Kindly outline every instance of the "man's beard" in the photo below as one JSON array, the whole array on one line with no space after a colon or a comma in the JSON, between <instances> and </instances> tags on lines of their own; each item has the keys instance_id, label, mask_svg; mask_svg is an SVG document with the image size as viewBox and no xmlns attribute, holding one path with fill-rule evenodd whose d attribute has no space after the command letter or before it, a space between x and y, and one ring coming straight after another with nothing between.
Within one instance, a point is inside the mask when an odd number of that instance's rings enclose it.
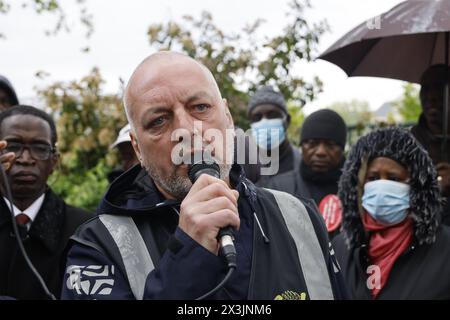
<instances>
[{"instance_id":1,"label":"man's beard","mask_svg":"<svg viewBox=\"0 0 450 320\"><path fill-rule=\"evenodd\" d=\"M155 166L148 162L145 166L146 170L155 183L167 193L173 196L176 200L182 201L190 191L192 184L190 180L186 174L180 175L176 170L180 167L176 165L172 165L170 174L168 176L164 176L162 171ZM220 179L224 180L228 177L231 170L232 164L225 161L225 163L218 163L220 170ZM234 146L226 150L231 153L231 157L228 159L233 159L234 150Z\"/></svg>"}]
</instances>

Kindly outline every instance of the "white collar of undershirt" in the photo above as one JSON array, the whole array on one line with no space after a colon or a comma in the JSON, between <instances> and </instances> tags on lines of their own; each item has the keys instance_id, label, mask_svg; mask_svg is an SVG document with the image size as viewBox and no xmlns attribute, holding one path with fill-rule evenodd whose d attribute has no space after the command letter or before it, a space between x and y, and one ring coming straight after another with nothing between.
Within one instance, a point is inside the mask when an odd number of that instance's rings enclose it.
<instances>
[{"instance_id":1,"label":"white collar of undershirt","mask_svg":"<svg viewBox=\"0 0 450 320\"><path fill-rule=\"evenodd\" d=\"M22 213L26 214L30 219L32 223L33 222L42 206L45 197L45 193L43 193L40 197L35 200L27 209L23 210L23 211L19 209L13 204L14 216L16 216ZM3 197L8 207L9 209L10 207L10 203L7 198Z\"/></svg>"}]
</instances>

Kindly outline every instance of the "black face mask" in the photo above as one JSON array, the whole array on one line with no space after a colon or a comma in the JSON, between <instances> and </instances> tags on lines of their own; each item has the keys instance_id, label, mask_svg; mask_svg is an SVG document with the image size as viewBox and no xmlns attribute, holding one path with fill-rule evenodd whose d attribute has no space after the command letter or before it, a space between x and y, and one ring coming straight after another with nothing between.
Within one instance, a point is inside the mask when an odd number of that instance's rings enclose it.
<instances>
[{"instance_id":1,"label":"black face mask","mask_svg":"<svg viewBox=\"0 0 450 320\"><path fill-rule=\"evenodd\" d=\"M302 159L300 166L301 171L300 171L303 178L308 181L318 183L334 183L338 181L342 173L342 168L345 161L344 157L336 168L329 170L325 172L317 172L312 170L311 167L307 166Z\"/></svg>"}]
</instances>

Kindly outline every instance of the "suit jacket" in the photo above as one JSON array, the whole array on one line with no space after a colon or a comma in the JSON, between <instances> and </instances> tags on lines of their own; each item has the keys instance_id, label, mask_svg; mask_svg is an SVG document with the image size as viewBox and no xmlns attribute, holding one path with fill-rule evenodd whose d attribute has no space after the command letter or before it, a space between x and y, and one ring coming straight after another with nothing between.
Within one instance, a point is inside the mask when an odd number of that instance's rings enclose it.
<instances>
[{"instance_id":1,"label":"suit jacket","mask_svg":"<svg viewBox=\"0 0 450 320\"><path fill-rule=\"evenodd\" d=\"M31 260L52 293L59 299L64 273L64 262L62 258L66 244L79 225L93 216L93 214L80 209L69 206L49 189L46 193L42 206L28 232L25 227L18 226L22 235L24 246ZM42 289L27 265L20 251L14 236L11 222L10 211L2 197L0 197L0 296L8 296L18 299L46 299L46 295Z\"/></svg>"}]
</instances>

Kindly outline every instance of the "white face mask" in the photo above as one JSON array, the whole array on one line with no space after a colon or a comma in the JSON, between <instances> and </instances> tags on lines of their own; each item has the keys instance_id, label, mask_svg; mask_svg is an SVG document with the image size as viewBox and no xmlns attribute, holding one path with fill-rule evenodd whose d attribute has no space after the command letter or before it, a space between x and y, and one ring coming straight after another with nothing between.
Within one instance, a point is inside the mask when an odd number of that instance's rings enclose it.
<instances>
[{"instance_id":1,"label":"white face mask","mask_svg":"<svg viewBox=\"0 0 450 320\"><path fill-rule=\"evenodd\" d=\"M268 150L276 148L285 140L285 131L283 123L283 119L278 118L274 119L267 119L263 118L263 119L257 122L251 124L252 135L255 139L258 146L264 149Z\"/></svg>"},{"instance_id":2,"label":"white face mask","mask_svg":"<svg viewBox=\"0 0 450 320\"><path fill-rule=\"evenodd\" d=\"M409 194L410 190L410 186L406 183L402 183L389 180L377 180L375 181L369 182L364 185L364 193L362 197L362 205L366 210L370 216L383 225L394 225L403 221L408 214L408 210L410 206L410 198Z\"/></svg>"}]
</instances>

